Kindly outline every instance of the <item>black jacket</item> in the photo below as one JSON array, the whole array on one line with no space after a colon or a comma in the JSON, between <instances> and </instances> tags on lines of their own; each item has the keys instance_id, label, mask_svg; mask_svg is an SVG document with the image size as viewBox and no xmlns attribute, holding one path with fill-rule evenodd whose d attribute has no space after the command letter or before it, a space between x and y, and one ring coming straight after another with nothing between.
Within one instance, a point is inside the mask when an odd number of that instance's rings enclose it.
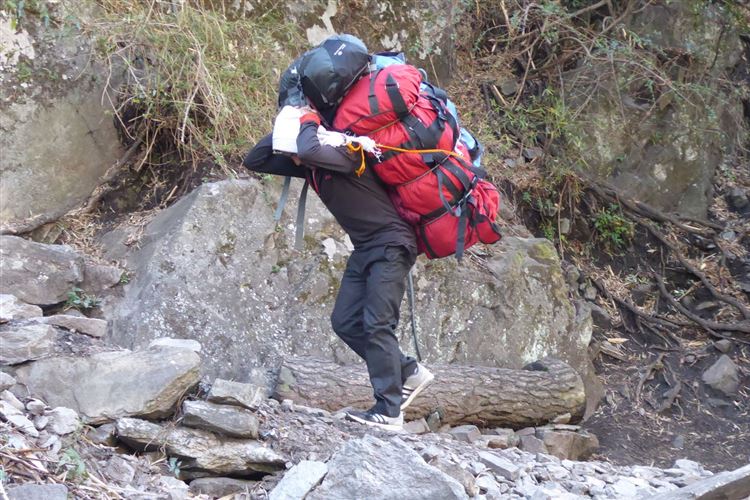
<instances>
[{"instance_id":1,"label":"black jacket","mask_svg":"<svg viewBox=\"0 0 750 500\"><path fill-rule=\"evenodd\" d=\"M362 159L345 149L320 144L317 135L317 123L307 122L301 126L297 140L298 156L304 166L298 166L287 156L273 153L271 135L264 137L248 154L242 164L250 170L263 173L306 178L328 209L348 235L356 250L367 250L378 246L401 245L416 255L416 241L414 232L410 225L398 216L384 185L368 165L361 177L354 174Z\"/></svg>"}]
</instances>

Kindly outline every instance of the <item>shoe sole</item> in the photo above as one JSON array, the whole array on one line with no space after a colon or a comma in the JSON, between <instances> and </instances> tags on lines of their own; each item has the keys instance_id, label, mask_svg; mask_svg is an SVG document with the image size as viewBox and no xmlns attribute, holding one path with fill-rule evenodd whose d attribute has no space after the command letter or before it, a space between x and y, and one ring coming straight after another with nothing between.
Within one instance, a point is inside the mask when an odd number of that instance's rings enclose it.
<instances>
[{"instance_id":1,"label":"shoe sole","mask_svg":"<svg viewBox=\"0 0 750 500\"><path fill-rule=\"evenodd\" d=\"M413 391L406 400L402 403L401 407L401 411L404 411L423 390L434 380L434 376L431 372L426 380L425 380L418 386Z\"/></svg>"},{"instance_id":2,"label":"shoe sole","mask_svg":"<svg viewBox=\"0 0 750 500\"><path fill-rule=\"evenodd\" d=\"M382 424L369 421L351 414L347 413L346 417L356 422L372 427L390 431L403 431L403 424Z\"/></svg>"}]
</instances>

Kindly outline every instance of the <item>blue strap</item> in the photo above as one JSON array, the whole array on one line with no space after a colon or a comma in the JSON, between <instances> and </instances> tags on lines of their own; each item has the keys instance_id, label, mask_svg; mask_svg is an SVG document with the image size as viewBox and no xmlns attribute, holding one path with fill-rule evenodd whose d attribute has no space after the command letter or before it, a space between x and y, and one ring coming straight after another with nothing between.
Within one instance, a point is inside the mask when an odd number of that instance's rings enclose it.
<instances>
[{"instance_id":1,"label":"blue strap","mask_svg":"<svg viewBox=\"0 0 750 500\"><path fill-rule=\"evenodd\" d=\"M306 201L309 182L305 181L301 191L298 206L295 233L295 242L294 246L296 250L302 250L303 246L304 226L304 218Z\"/></svg>"},{"instance_id":2,"label":"blue strap","mask_svg":"<svg viewBox=\"0 0 750 500\"><path fill-rule=\"evenodd\" d=\"M279 201L276 211L274 215L274 222L278 223L280 221L283 211L283 209L287 201L290 187L291 180L291 176L286 176L284 182L282 189L281 195Z\"/></svg>"}]
</instances>

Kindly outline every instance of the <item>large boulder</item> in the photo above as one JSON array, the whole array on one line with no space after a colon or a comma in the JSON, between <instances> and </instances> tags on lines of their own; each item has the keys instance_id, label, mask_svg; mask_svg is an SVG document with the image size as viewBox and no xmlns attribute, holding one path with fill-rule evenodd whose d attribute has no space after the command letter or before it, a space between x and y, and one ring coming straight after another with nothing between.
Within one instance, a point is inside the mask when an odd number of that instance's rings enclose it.
<instances>
[{"instance_id":1,"label":"large boulder","mask_svg":"<svg viewBox=\"0 0 750 500\"><path fill-rule=\"evenodd\" d=\"M24 302L39 305L49 305L64 301L72 290L83 281L83 257L70 247L65 245L50 245L38 243L13 236L0 236L0 293L14 295Z\"/></svg>"},{"instance_id":2,"label":"large boulder","mask_svg":"<svg viewBox=\"0 0 750 500\"><path fill-rule=\"evenodd\" d=\"M159 347L136 352L122 351L100 353L87 358L59 357L44 359L18 368L15 373L18 384L24 386L26 394L43 400L52 407L63 406L76 410L85 423L97 424L129 416L143 416L149 418L158 418L168 416L188 390L197 385L200 377L200 357L194 352L186 349L164 348Z\"/></svg>"},{"instance_id":3,"label":"large boulder","mask_svg":"<svg viewBox=\"0 0 750 500\"><path fill-rule=\"evenodd\" d=\"M112 83L116 76L96 56L92 40L83 34L82 21L88 18L89 10L78 2L51 2L45 5L53 22L44 22L33 15L24 16L18 29L12 26L10 17L0 16L0 139L0 232L26 231L57 218L83 202L99 183L100 177L123 155L114 125L110 100L102 95L107 83ZM70 18L78 19L75 24L66 21Z\"/></svg>"},{"instance_id":4,"label":"large boulder","mask_svg":"<svg viewBox=\"0 0 750 500\"><path fill-rule=\"evenodd\" d=\"M454 259L422 262L415 268L415 285L417 332L423 356L429 360L518 368L547 356L553 356L563 360L580 372L585 372L588 361L586 350L591 337L592 327L588 309L581 306L579 312L568 297L568 290L557 253L551 242L547 239L507 237L492 248L492 253L481 268L457 264ZM401 330L404 343L408 344L411 334L404 323Z\"/></svg>"},{"instance_id":5,"label":"large boulder","mask_svg":"<svg viewBox=\"0 0 750 500\"><path fill-rule=\"evenodd\" d=\"M310 500L326 500L350 498L355 491L358 498L379 499L407 498L414 499L469 499L460 483L440 470L428 464L412 449L399 440L384 441L370 435L358 439L352 439L333 455L327 464L329 472L323 480L322 484L305 497Z\"/></svg>"},{"instance_id":6,"label":"large boulder","mask_svg":"<svg viewBox=\"0 0 750 500\"><path fill-rule=\"evenodd\" d=\"M284 355L310 355L340 361L353 361L357 358L332 332L329 318L347 255L344 235L315 199L311 199L305 252L299 254L289 249L291 230L285 217L279 231L274 230L270 197L256 180L234 180L203 185L158 216L146 227L139 249L131 254L127 263L134 278L125 286L122 301L110 303L113 340L127 347L143 345L158 337L193 338L201 343L208 374L247 382L253 369L273 365ZM422 351L431 362L462 362L521 368L526 363L551 354L585 372L585 351L591 334L590 317L583 311L578 315L570 300L555 249L547 240L508 238L494 248L483 269L449 260L421 262L415 267L417 327ZM405 299L400 334L404 351L413 350Z\"/></svg>"},{"instance_id":7,"label":"large boulder","mask_svg":"<svg viewBox=\"0 0 750 500\"><path fill-rule=\"evenodd\" d=\"M747 133L743 125L741 100L736 92L727 92L722 79L703 78L708 72L717 77L741 61L743 49L735 24L724 18L730 14L720 5L704 5L697 12L689 2L660 2L645 7L631 20L629 29L648 44L650 51L638 52L644 63L635 63L632 56L614 57L603 53L593 62L589 60L564 75L566 104L578 114L577 126L581 127L582 151L588 173L599 179L609 181L628 196L666 211L705 219L712 193L715 170L730 160L735 147ZM646 65L657 68L669 77L659 82L645 69ZM671 66L662 64L654 53L667 54L676 62Z\"/></svg>"},{"instance_id":8,"label":"large boulder","mask_svg":"<svg viewBox=\"0 0 750 500\"><path fill-rule=\"evenodd\" d=\"M452 77L456 66L456 26L466 8L466 3L447 0L430 0L419 2L400 0L365 0L354 3L337 0L330 0L326 2L273 2L261 0L255 8L247 8L248 3L234 3L247 15L252 16L269 8L283 9L285 16L304 30L308 41L312 45L317 44L330 35L341 33L351 33L361 38L372 52L383 51L405 51L410 63L424 68L441 85L446 85Z\"/></svg>"}]
</instances>

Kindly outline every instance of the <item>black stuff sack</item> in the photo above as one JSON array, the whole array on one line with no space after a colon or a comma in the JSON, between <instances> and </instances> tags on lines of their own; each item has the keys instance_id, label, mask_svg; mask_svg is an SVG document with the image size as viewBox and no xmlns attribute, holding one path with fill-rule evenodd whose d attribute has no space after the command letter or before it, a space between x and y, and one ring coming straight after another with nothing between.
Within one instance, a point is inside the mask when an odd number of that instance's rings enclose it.
<instances>
[{"instance_id":1,"label":"black stuff sack","mask_svg":"<svg viewBox=\"0 0 750 500\"><path fill-rule=\"evenodd\" d=\"M370 62L370 56L364 43L355 36L344 34L329 37L319 45L303 55L297 69L299 73L302 90L311 103L321 112L329 111L336 107L348 90L367 70Z\"/></svg>"}]
</instances>

